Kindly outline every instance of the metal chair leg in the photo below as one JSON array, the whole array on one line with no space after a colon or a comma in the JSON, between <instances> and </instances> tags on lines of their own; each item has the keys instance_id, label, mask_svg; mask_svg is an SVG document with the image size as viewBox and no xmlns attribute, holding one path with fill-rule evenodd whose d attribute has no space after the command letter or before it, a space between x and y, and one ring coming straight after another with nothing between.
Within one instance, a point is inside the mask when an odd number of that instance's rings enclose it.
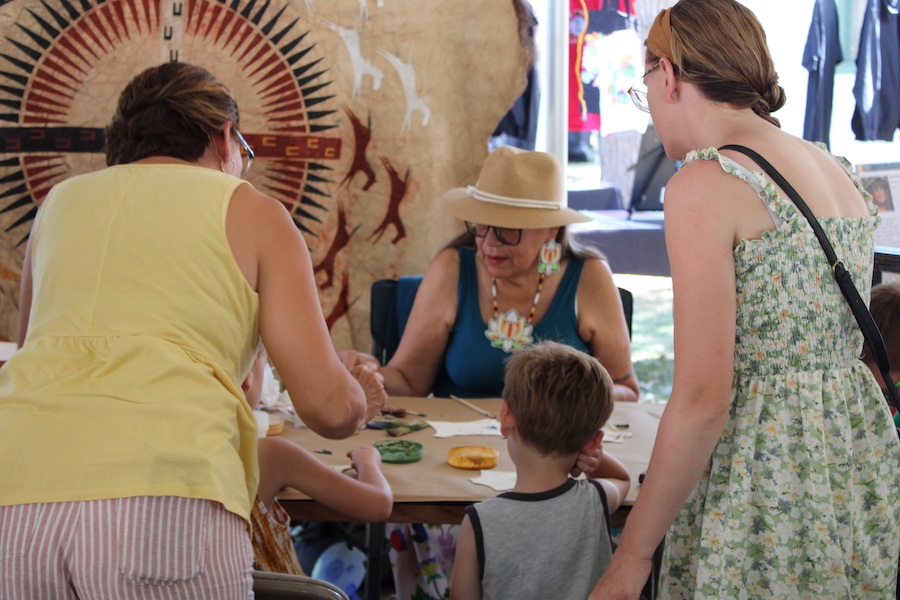
<instances>
[{"instance_id":1,"label":"metal chair leg","mask_svg":"<svg viewBox=\"0 0 900 600\"><path fill-rule=\"evenodd\" d=\"M385 523L366 523L366 546L367 562L365 580L365 600L379 600L380 596L383 567L382 550L384 545L385 527Z\"/></svg>"},{"instance_id":2,"label":"metal chair leg","mask_svg":"<svg viewBox=\"0 0 900 600\"><path fill-rule=\"evenodd\" d=\"M641 595L641 600L656 600L659 596L659 578L661 571L661 563L663 552L665 545L665 538L654 551L652 562L651 573Z\"/></svg>"}]
</instances>

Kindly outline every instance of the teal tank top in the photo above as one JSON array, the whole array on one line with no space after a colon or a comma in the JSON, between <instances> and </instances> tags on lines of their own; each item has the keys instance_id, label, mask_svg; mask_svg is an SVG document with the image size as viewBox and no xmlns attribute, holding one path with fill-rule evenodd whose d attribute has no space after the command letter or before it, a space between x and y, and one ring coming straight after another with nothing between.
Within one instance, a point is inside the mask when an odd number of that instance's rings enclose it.
<instances>
[{"instance_id":1,"label":"teal tank top","mask_svg":"<svg viewBox=\"0 0 900 600\"><path fill-rule=\"evenodd\" d=\"M436 397L448 397L452 394L463 398L500 397L503 389L504 360L510 355L501 348L493 347L485 335L487 325L482 318L478 301L478 291L474 250L459 248L460 267L458 293L458 305L455 322L444 359L444 367L434 386L433 392ZM533 336L536 340L560 342L582 351L590 353L588 345L579 337L577 318L575 310L576 292L584 263L583 259L572 259L568 264L559 287L548 311L534 328Z\"/></svg>"}]
</instances>

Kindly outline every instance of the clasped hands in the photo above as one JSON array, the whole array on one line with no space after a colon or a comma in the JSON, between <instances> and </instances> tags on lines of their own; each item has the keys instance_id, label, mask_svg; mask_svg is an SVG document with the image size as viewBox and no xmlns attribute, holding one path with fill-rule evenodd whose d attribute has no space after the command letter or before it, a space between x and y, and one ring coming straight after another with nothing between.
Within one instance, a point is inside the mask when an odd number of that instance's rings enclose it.
<instances>
[{"instance_id":1,"label":"clasped hands","mask_svg":"<svg viewBox=\"0 0 900 600\"><path fill-rule=\"evenodd\" d=\"M379 366L374 357L358 353L354 351L342 351L337 354L344 365L361 386L366 398L366 414L364 423L368 422L380 414L381 409L387 404L387 394L384 388L384 377L379 371ZM368 356L372 360L364 360Z\"/></svg>"}]
</instances>

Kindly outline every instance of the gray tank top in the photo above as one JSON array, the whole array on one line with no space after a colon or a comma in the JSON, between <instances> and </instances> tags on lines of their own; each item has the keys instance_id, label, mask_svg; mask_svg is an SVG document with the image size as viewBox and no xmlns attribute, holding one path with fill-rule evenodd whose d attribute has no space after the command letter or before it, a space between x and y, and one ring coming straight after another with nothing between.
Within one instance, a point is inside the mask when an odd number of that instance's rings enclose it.
<instances>
[{"instance_id":1,"label":"gray tank top","mask_svg":"<svg viewBox=\"0 0 900 600\"><path fill-rule=\"evenodd\" d=\"M530 494L509 492L471 506L466 510L474 529L484 600L516 599L521 600L552 598L556 600L585 600L610 562L612 551L609 530L609 515L606 497L601 485L597 481L569 479L564 485L546 492Z\"/></svg>"}]
</instances>

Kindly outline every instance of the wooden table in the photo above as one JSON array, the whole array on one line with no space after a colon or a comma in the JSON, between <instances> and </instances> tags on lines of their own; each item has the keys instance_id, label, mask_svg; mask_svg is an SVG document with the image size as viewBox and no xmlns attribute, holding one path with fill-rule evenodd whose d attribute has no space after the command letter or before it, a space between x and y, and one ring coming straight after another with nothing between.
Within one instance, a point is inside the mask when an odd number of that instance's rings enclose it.
<instances>
[{"instance_id":1,"label":"wooden table","mask_svg":"<svg viewBox=\"0 0 900 600\"><path fill-rule=\"evenodd\" d=\"M454 468L447 463L448 449L458 446L476 445L494 448L500 452L497 470L514 471L514 466L507 452L505 439L498 436L459 436L435 439L433 429L429 427L395 439L415 441L424 445L423 460L407 464L383 464L383 472L391 486L394 497L394 510L387 522L460 523L467 505L495 496L499 493L491 488L473 483L469 480L478 476L480 472ZM616 404L609 424L627 426L632 436L621 443L604 443L604 449L623 462L631 475L632 487L624 504L632 505L639 491L638 476L646 469L664 405L620 402ZM385 431L365 429L344 440L328 440L304 428L297 429L286 423L282 436L316 453L321 460L331 466L348 465L347 451L355 447L391 438ZM425 413L427 417L408 416L403 420L472 421L486 418L451 399L391 397L387 405ZM346 521L352 519L317 503L297 491L287 490L278 495L279 500L294 520ZM500 399L471 400L474 405L499 415Z\"/></svg>"},{"instance_id":2,"label":"wooden table","mask_svg":"<svg viewBox=\"0 0 900 600\"><path fill-rule=\"evenodd\" d=\"M394 509L387 522L457 524L462 522L466 506L495 496L500 493L489 487L472 483L471 479L480 475L479 471L453 468L447 463L448 449L458 446L471 445L485 446L497 449L500 453L497 470L514 471L514 466L507 452L505 439L499 436L457 436L437 439L431 427L396 438L392 438L383 430L363 429L346 440L328 440L304 428L297 429L286 423L282 436L315 453L325 463L332 466L350 465L346 454L352 448L388 439L404 439L423 444L423 459L419 462L404 464L383 464L383 472L393 491ZM632 436L621 443L604 443L604 449L621 460L631 474L632 486L623 508L614 517L614 523L621 523L639 491L638 478L647 466L664 405L618 402L608 423L621 426L625 425ZM427 417L406 416L404 420L473 421L487 418L451 399L391 397L387 405L424 413ZM292 519L303 521L354 521L349 517L322 505L294 490L286 490L277 497ZM368 527L368 541L367 598L377 598L377 590L370 582L368 573L381 574L380 552L385 526L381 523ZM470 400L474 405L499 416L500 399Z\"/></svg>"}]
</instances>

